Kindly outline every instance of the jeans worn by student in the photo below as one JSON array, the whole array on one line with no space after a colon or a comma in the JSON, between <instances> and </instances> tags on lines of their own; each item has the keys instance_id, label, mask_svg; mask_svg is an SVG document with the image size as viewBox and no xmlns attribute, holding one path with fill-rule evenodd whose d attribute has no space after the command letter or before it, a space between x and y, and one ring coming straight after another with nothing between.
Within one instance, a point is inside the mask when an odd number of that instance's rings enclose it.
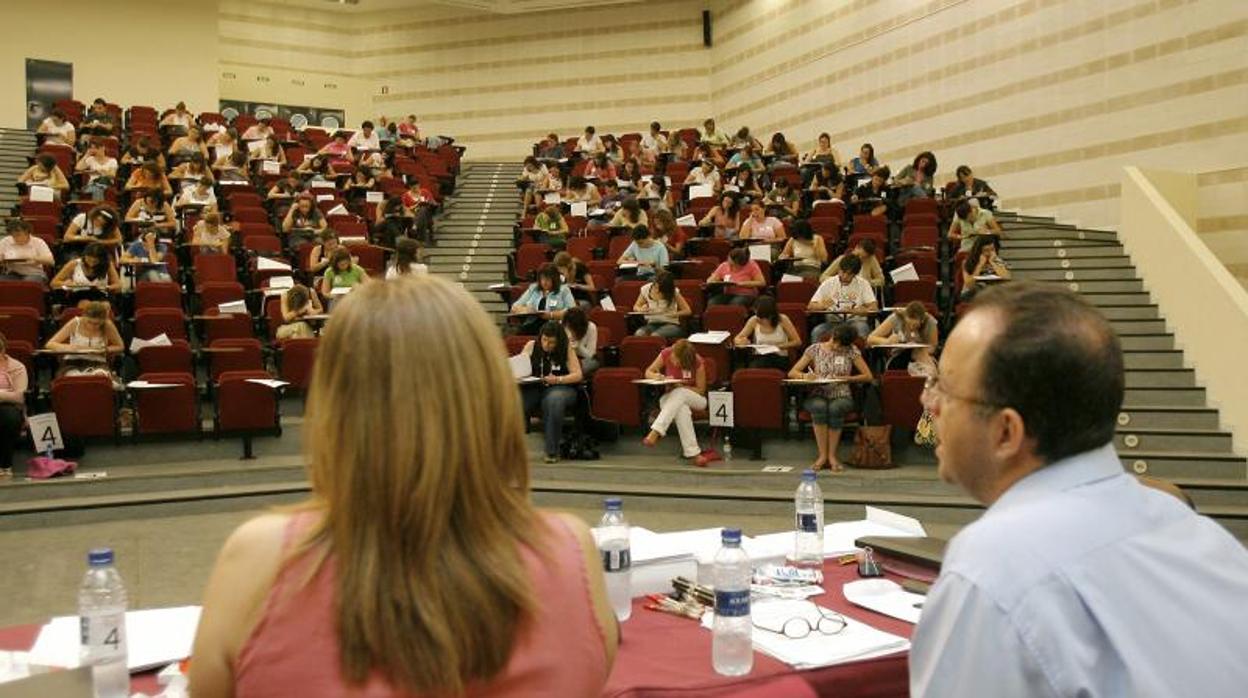
<instances>
[{"instance_id":1,"label":"jeans worn by student","mask_svg":"<svg viewBox=\"0 0 1248 698\"><path fill-rule=\"evenodd\" d=\"M534 384L522 386L523 405L526 415L534 414L540 407L544 431L544 449L547 456L558 456L564 418L569 408L573 406L577 399L577 393L574 387L566 385L547 386Z\"/></svg>"}]
</instances>

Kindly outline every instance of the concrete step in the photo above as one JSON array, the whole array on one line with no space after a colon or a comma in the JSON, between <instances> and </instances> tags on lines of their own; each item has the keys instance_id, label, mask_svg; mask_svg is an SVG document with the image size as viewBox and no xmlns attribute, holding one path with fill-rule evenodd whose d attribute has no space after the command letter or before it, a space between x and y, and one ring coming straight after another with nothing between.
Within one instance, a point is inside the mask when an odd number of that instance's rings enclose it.
<instances>
[{"instance_id":1,"label":"concrete step","mask_svg":"<svg viewBox=\"0 0 1248 698\"><path fill-rule=\"evenodd\" d=\"M1217 454L1197 452L1179 452L1145 451L1141 450L1130 454L1120 454L1120 459L1128 470L1137 474L1146 474L1162 478L1190 477L1240 479L1248 477L1248 462L1243 457L1233 454Z\"/></svg>"},{"instance_id":2,"label":"concrete step","mask_svg":"<svg viewBox=\"0 0 1248 698\"><path fill-rule=\"evenodd\" d=\"M1115 444L1120 454L1126 455L1138 452L1187 452L1232 453L1232 435L1228 432L1208 430L1148 429L1123 427L1118 429L1115 436Z\"/></svg>"},{"instance_id":3,"label":"concrete step","mask_svg":"<svg viewBox=\"0 0 1248 698\"><path fill-rule=\"evenodd\" d=\"M1047 270L1082 270L1134 268L1129 257L1123 256L1047 258L1014 258L1008 255L1008 246L1003 255L1009 262L1011 269L1017 273L1024 270L1042 269Z\"/></svg>"},{"instance_id":4,"label":"concrete step","mask_svg":"<svg viewBox=\"0 0 1248 698\"><path fill-rule=\"evenodd\" d=\"M1166 334L1129 336L1119 337L1124 351L1167 351L1174 350L1174 340L1173 335Z\"/></svg>"},{"instance_id":5,"label":"concrete step","mask_svg":"<svg viewBox=\"0 0 1248 698\"><path fill-rule=\"evenodd\" d=\"M1077 281L1081 283L1089 281L1108 281L1133 280L1137 279L1134 268L1130 267L1085 269L1064 269L1059 267L1055 269L1011 269L1014 278L1042 281L1055 281L1064 282Z\"/></svg>"},{"instance_id":6,"label":"concrete step","mask_svg":"<svg viewBox=\"0 0 1248 698\"><path fill-rule=\"evenodd\" d=\"M1145 320L1110 320L1111 325L1120 336L1128 336L1149 335L1166 334L1168 330L1164 321L1159 319Z\"/></svg>"},{"instance_id":7,"label":"concrete step","mask_svg":"<svg viewBox=\"0 0 1248 698\"><path fill-rule=\"evenodd\" d=\"M1160 318L1157 307L1153 305L1139 305L1137 306L1108 306L1100 308L1101 312L1110 320L1152 320Z\"/></svg>"},{"instance_id":8,"label":"concrete step","mask_svg":"<svg viewBox=\"0 0 1248 698\"><path fill-rule=\"evenodd\" d=\"M1125 369L1129 370L1150 369L1178 369L1185 368L1183 352L1176 350L1170 351L1127 351L1123 353Z\"/></svg>"},{"instance_id":9,"label":"concrete step","mask_svg":"<svg viewBox=\"0 0 1248 698\"><path fill-rule=\"evenodd\" d=\"M1098 307L1129 306L1145 306L1156 307L1150 296L1147 292L1127 293L1117 293L1089 292L1085 291L1080 294L1089 304Z\"/></svg>"},{"instance_id":10,"label":"concrete step","mask_svg":"<svg viewBox=\"0 0 1248 698\"><path fill-rule=\"evenodd\" d=\"M1220 426L1218 411L1204 405L1184 406L1139 403L1135 405L1125 406L1118 416L1119 430L1142 429L1177 429L1200 430L1218 430Z\"/></svg>"},{"instance_id":11,"label":"concrete step","mask_svg":"<svg viewBox=\"0 0 1248 698\"><path fill-rule=\"evenodd\" d=\"M1093 242L1117 244L1119 242L1116 231L1093 231L1076 229L1071 227L1037 226L1022 224L1002 225L1007 232L1003 237L1007 242L1027 240L1060 240L1064 242Z\"/></svg>"},{"instance_id":12,"label":"concrete step","mask_svg":"<svg viewBox=\"0 0 1248 698\"><path fill-rule=\"evenodd\" d=\"M1106 245L1101 243L1074 245L1065 245L1058 247L1048 244L1021 241L1016 243L1007 244L1003 253L1004 258L1011 261L1028 259L1029 260L1039 259L1056 260L1065 259L1118 257L1124 255L1124 250L1121 245Z\"/></svg>"},{"instance_id":13,"label":"concrete step","mask_svg":"<svg viewBox=\"0 0 1248 698\"><path fill-rule=\"evenodd\" d=\"M1146 387L1126 388L1124 398L1124 405L1129 406L1139 405L1182 406L1196 407L1206 405L1205 389L1201 387L1181 387L1167 388L1166 387Z\"/></svg>"},{"instance_id":14,"label":"concrete step","mask_svg":"<svg viewBox=\"0 0 1248 698\"><path fill-rule=\"evenodd\" d=\"M1193 369L1178 368L1180 369L1137 369L1124 371L1125 384L1128 389L1135 388L1186 388L1195 386L1195 374Z\"/></svg>"}]
</instances>

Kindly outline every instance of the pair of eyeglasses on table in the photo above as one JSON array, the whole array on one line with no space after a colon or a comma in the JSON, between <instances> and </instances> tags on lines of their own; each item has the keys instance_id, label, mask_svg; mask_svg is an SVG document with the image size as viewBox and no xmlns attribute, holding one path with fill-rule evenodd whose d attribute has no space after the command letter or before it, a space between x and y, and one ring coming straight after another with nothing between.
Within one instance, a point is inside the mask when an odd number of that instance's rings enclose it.
<instances>
[{"instance_id":1,"label":"pair of eyeglasses on table","mask_svg":"<svg viewBox=\"0 0 1248 698\"><path fill-rule=\"evenodd\" d=\"M841 614L823 609L812 602L808 602L810 607L818 618L813 618L811 614L796 615L779 624L770 623L762 625L755 621L752 627L769 632L785 636L790 639L803 639L816 632L827 636L839 634L847 627L847 621Z\"/></svg>"}]
</instances>

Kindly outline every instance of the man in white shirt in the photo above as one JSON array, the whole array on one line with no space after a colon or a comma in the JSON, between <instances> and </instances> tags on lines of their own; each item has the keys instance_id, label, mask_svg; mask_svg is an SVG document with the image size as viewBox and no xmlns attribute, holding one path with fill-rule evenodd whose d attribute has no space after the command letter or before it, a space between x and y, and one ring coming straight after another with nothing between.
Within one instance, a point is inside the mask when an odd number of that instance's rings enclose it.
<instances>
[{"instance_id":1,"label":"man in white shirt","mask_svg":"<svg viewBox=\"0 0 1248 698\"><path fill-rule=\"evenodd\" d=\"M1248 631L1248 551L1223 528L1169 494L1144 486L1124 471L1112 442L1124 394L1124 364L1119 340L1101 313L1058 285L1016 282L983 292L950 335L941 358L939 378L923 392L941 438L936 452L942 479L959 485L989 509L951 541L915 632L910 660L911 695L921 698L955 696L1243 696L1248 683L1244 646Z\"/></svg>"},{"instance_id":2,"label":"man in white shirt","mask_svg":"<svg viewBox=\"0 0 1248 698\"><path fill-rule=\"evenodd\" d=\"M596 154L606 151L601 139L596 134L595 127L589 125L585 130L584 135L578 139L574 150L586 154Z\"/></svg>"},{"instance_id":3,"label":"man in white shirt","mask_svg":"<svg viewBox=\"0 0 1248 698\"><path fill-rule=\"evenodd\" d=\"M879 310L873 288L869 282L858 274L863 266L861 260L852 255L844 255L840 261L838 274L822 282L809 302L808 309L812 311L830 310L836 312L811 332L812 343L822 341L837 323L847 322L853 326L860 337L866 337L870 331L868 319Z\"/></svg>"},{"instance_id":4,"label":"man in white shirt","mask_svg":"<svg viewBox=\"0 0 1248 698\"><path fill-rule=\"evenodd\" d=\"M8 225L8 235L0 239L0 279L32 281L47 283L46 267L51 267L55 262L49 247L43 239L33 236L31 223L18 219L11 219Z\"/></svg>"},{"instance_id":5,"label":"man in white shirt","mask_svg":"<svg viewBox=\"0 0 1248 698\"><path fill-rule=\"evenodd\" d=\"M372 121L364 121L361 125L361 130L354 133L348 141L349 146L358 151L380 151L380 140L379 135L374 129L374 125Z\"/></svg>"},{"instance_id":6,"label":"man in white shirt","mask_svg":"<svg viewBox=\"0 0 1248 698\"><path fill-rule=\"evenodd\" d=\"M661 124L657 121L650 123L649 132L643 135L640 141L640 145L643 151L655 157L662 153L669 152L668 142L661 132Z\"/></svg>"}]
</instances>

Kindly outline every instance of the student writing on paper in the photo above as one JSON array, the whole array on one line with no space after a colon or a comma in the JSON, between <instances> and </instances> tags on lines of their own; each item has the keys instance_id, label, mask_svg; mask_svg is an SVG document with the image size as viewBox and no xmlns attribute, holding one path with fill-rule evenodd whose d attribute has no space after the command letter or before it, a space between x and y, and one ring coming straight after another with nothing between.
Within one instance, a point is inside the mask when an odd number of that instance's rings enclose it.
<instances>
[{"instance_id":1,"label":"student writing on paper","mask_svg":"<svg viewBox=\"0 0 1248 698\"><path fill-rule=\"evenodd\" d=\"M790 379L843 379L849 382L871 383L873 375L854 343L858 335L856 330L849 322L836 325L821 341L810 346L788 373ZM836 454L845 415L854 410L854 403L850 385L844 382L813 386L803 403L803 408L810 414L817 447L817 457L811 468L817 471L826 467L835 472L843 471L843 465Z\"/></svg>"},{"instance_id":2,"label":"student writing on paper","mask_svg":"<svg viewBox=\"0 0 1248 698\"><path fill-rule=\"evenodd\" d=\"M583 308L588 312L593 306L592 300L593 296L590 292L596 290L593 276L589 271L588 267L580 258L575 258L565 250L556 254L552 261L560 273L562 282L567 285L582 287L571 289L579 307Z\"/></svg>"},{"instance_id":3,"label":"student writing on paper","mask_svg":"<svg viewBox=\"0 0 1248 698\"><path fill-rule=\"evenodd\" d=\"M521 401L492 320L464 289L428 274L392 283L368 284L340 301L334 328L322 340L309 391L306 444L313 494L304 507L260 516L237 529L226 542L207 586L190 669L190 692L195 696L242 695L279 691L293 695L452 695L533 696L557 689L560 696L600 695L611 668L619 633L605 593L601 558L585 525L573 517L542 512L531 504Z\"/></svg>"},{"instance_id":4,"label":"student writing on paper","mask_svg":"<svg viewBox=\"0 0 1248 698\"><path fill-rule=\"evenodd\" d=\"M682 455L697 467L704 467L720 457L712 448L704 452L698 442L692 416L694 410L705 410L707 406L707 385L706 362L696 352L687 339L679 339L671 346L664 349L645 371L645 377L654 380L667 378L682 381L677 385L666 386L664 395L659 400L660 410L643 442L647 446L653 447L665 436L671 425L675 421L681 444Z\"/></svg>"},{"instance_id":5,"label":"student writing on paper","mask_svg":"<svg viewBox=\"0 0 1248 698\"><path fill-rule=\"evenodd\" d=\"M182 189L174 203L174 211L180 211L185 207L201 208L206 211L217 211L218 203L213 187L212 179L205 177L196 181L194 186Z\"/></svg>"},{"instance_id":6,"label":"student writing on paper","mask_svg":"<svg viewBox=\"0 0 1248 698\"><path fill-rule=\"evenodd\" d=\"M763 200L767 213L788 221L797 216L800 210L801 199L799 193L792 185L787 177L777 177L772 187L766 194Z\"/></svg>"},{"instance_id":7,"label":"student writing on paper","mask_svg":"<svg viewBox=\"0 0 1248 698\"><path fill-rule=\"evenodd\" d=\"M653 237L664 245L668 251L669 260L684 259L684 250L688 237L677 223L674 215L670 209L660 209L653 214L650 229Z\"/></svg>"},{"instance_id":8,"label":"student writing on paper","mask_svg":"<svg viewBox=\"0 0 1248 698\"><path fill-rule=\"evenodd\" d=\"M653 280L641 287L632 311L645 313L645 323L633 333L637 336L661 336L668 340L686 337L686 332L682 322L693 314L691 308L676 286L674 276L670 271L663 270L656 273Z\"/></svg>"},{"instance_id":9,"label":"student writing on paper","mask_svg":"<svg viewBox=\"0 0 1248 698\"><path fill-rule=\"evenodd\" d=\"M610 161L605 153L596 156L589 161L583 172L583 177L588 180L595 179L599 181L604 181L617 179L618 174L615 165Z\"/></svg>"},{"instance_id":10,"label":"student writing on paper","mask_svg":"<svg viewBox=\"0 0 1248 698\"><path fill-rule=\"evenodd\" d=\"M644 279L653 277L657 271L665 268L668 264L669 260L666 246L653 238L645 225L638 225L632 228L632 241L620 256L618 263L622 265L627 264L636 264L635 269L630 270L639 278ZM628 270L621 270L622 274Z\"/></svg>"},{"instance_id":11,"label":"student writing on paper","mask_svg":"<svg viewBox=\"0 0 1248 698\"><path fill-rule=\"evenodd\" d=\"M28 186L39 185L51 188L56 199L61 199L69 192L70 186L68 181L58 165L56 160L52 155L45 153L38 156L33 164L18 177L17 182Z\"/></svg>"},{"instance_id":12,"label":"student writing on paper","mask_svg":"<svg viewBox=\"0 0 1248 698\"><path fill-rule=\"evenodd\" d=\"M412 219L414 227L420 239L426 244L432 243L434 208L438 205L435 195L417 179L411 182L407 192L402 195L402 202Z\"/></svg>"},{"instance_id":13,"label":"student writing on paper","mask_svg":"<svg viewBox=\"0 0 1248 698\"><path fill-rule=\"evenodd\" d=\"M403 196L391 196L375 207L373 229L375 242L387 247L393 247L399 239L407 237L416 220L416 213L404 206ZM427 208L418 206L417 209Z\"/></svg>"},{"instance_id":14,"label":"student writing on paper","mask_svg":"<svg viewBox=\"0 0 1248 698\"><path fill-rule=\"evenodd\" d=\"M173 140L167 151L172 163L188 158L196 154L200 155L206 161L209 156L207 144L199 127L192 125L187 130L186 134Z\"/></svg>"},{"instance_id":15,"label":"student writing on paper","mask_svg":"<svg viewBox=\"0 0 1248 698\"><path fill-rule=\"evenodd\" d=\"M125 221L135 227L146 226L151 226L156 228L164 234L172 234L177 228L177 220L176 215L166 196L157 190L149 189L141 193L127 211Z\"/></svg>"},{"instance_id":16,"label":"student writing on paper","mask_svg":"<svg viewBox=\"0 0 1248 698\"><path fill-rule=\"evenodd\" d=\"M321 274L327 269L334 254L338 249L343 249L337 234L334 230L326 228L318 236L318 242L311 249L308 258L306 271L315 276Z\"/></svg>"},{"instance_id":17,"label":"student writing on paper","mask_svg":"<svg viewBox=\"0 0 1248 698\"><path fill-rule=\"evenodd\" d=\"M641 209L640 203L637 198L631 196L624 199L620 207L607 224L607 227L634 229L639 226L648 226L649 222L647 213Z\"/></svg>"},{"instance_id":18,"label":"student writing on paper","mask_svg":"<svg viewBox=\"0 0 1248 698\"><path fill-rule=\"evenodd\" d=\"M307 194L302 194L295 200L295 204L290 208L282 222L281 229L287 238L287 245L290 250L297 250L302 243L314 240L316 235L327 228L328 224L324 216L317 207L312 197Z\"/></svg>"},{"instance_id":19,"label":"student writing on paper","mask_svg":"<svg viewBox=\"0 0 1248 698\"><path fill-rule=\"evenodd\" d=\"M924 151L916 155L912 163L905 166L898 172L893 184L898 190L897 204L903 211L910 198L931 198L935 196L934 179L938 165L935 155L929 151Z\"/></svg>"},{"instance_id":20,"label":"student writing on paper","mask_svg":"<svg viewBox=\"0 0 1248 698\"><path fill-rule=\"evenodd\" d=\"M357 151L379 151L381 148L379 135L372 121L366 120L361 123L360 130L353 133L346 144Z\"/></svg>"},{"instance_id":21,"label":"student writing on paper","mask_svg":"<svg viewBox=\"0 0 1248 698\"><path fill-rule=\"evenodd\" d=\"M327 143L317 151L317 155L322 155L332 161L340 162L350 162L352 159L352 154L351 147L347 144L348 140L348 133L343 130L339 130L334 133L331 141Z\"/></svg>"},{"instance_id":22,"label":"student writing on paper","mask_svg":"<svg viewBox=\"0 0 1248 698\"><path fill-rule=\"evenodd\" d=\"M568 339L580 362L582 373L586 380L590 379L599 366L599 362L597 357L599 332L596 323L592 322L583 308L578 306L569 309L564 315L562 323Z\"/></svg>"},{"instance_id":23,"label":"student writing on paper","mask_svg":"<svg viewBox=\"0 0 1248 698\"><path fill-rule=\"evenodd\" d=\"M721 177L713 160L708 157L703 159L697 167L691 169L684 180L684 184L687 188L694 185L705 185L711 187L713 195L718 195L722 186Z\"/></svg>"},{"instance_id":24,"label":"student writing on paper","mask_svg":"<svg viewBox=\"0 0 1248 698\"><path fill-rule=\"evenodd\" d=\"M994 276L1003 279L1010 279L1012 274L1007 264L1000 256L1000 241L996 235L979 235L974 238L974 242L961 270L962 282L961 300L968 302L975 292L988 284L979 280L979 277Z\"/></svg>"},{"instance_id":25,"label":"student writing on paper","mask_svg":"<svg viewBox=\"0 0 1248 698\"><path fill-rule=\"evenodd\" d=\"M536 334L546 320L561 320L565 312L576 304L569 287L563 283L558 268L548 263L541 266L537 274L537 279L512 306L511 313L535 314L524 319L521 324L521 334Z\"/></svg>"},{"instance_id":26,"label":"student writing on paper","mask_svg":"<svg viewBox=\"0 0 1248 698\"><path fill-rule=\"evenodd\" d=\"M173 191L170 183L160 165L154 161L149 161L132 171L125 186L126 192L154 192L162 194L165 198L172 197Z\"/></svg>"},{"instance_id":27,"label":"student writing on paper","mask_svg":"<svg viewBox=\"0 0 1248 698\"><path fill-rule=\"evenodd\" d=\"M428 272L428 267L420 261L422 254L422 248L417 240L409 238L403 238L397 241L393 261L387 267L384 278L388 280L414 274L424 274Z\"/></svg>"},{"instance_id":28,"label":"student writing on paper","mask_svg":"<svg viewBox=\"0 0 1248 698\"><path fill-rule=\"evenodd\" d=\"M224 157L224 162L219 161L213 165L221 183L249 183L249 165L246 153L237 150Z\"/></svg>"},{"instance_id":29,"label":"student writing on paper","mask_svg":"<svg viewBox=\"0 0 1248 698\"><path fill-rule=\"evenodd\" d=\"M862 267L860 259L853 255L843 255L836 266L837 274L823 281L809 302L808 309L812 311L830 310L847 319L830 318L813 329L811 333L812 341L820 343L836 324L847 321L864 338L869 332L869 320L878 310L874 289L859 273Z\"/></svg>"},{"instance_id":30,"label":"student writing on paper","mask_svg":"<svg viewBox=\"0 0 1248 698\"><path fill-rule=\"evenodd\" d=\"M7 340L0 332L0 481L12 479L12 456L21 439L21 434L25 421L25 403L28 386L28 374L23 363L7 354Z\"/></svg>"},{"instance_id":31,"label":"student writing on paper","mask_svg":"<svg viewBox=\"0 0 1248 698\"><path fill-rule=\"evenodd\" d=\"M297 338L310 338L314 336L313 330L304 317L310 315L324 313L320 299L306 287L300 284L296 284L280 296L280 309L282 317L282 324L275 330L275 339L282 340Z\"/></svg>"},{"instance_id":32,"label":"student writing on paper","mask_svg":"<svg viewBox=\"0 0 1248 698\"><path fill-rule=\"evenodd\" d=\"M774 297L764 295L755 303L754 312L740 332L734 338L735 346L757 345L778 347L782 352L775 354L754 354L749 361L749 368L770 368L787 371L790 364L789 351L801 347L801 336L788 316L778 312Z\"/></svg>"},{"instance_id":33,"label":"student writing on paper","mask_svg":"<svg viewBox=\"0 0 1248 698\"><path fill-rule=\"evenodd\" d=\"M132 138L130 145L123 154L120 161L122 165L141 166L148 162L155 162L160 170L164 171L166 163L163 153L154 145L151 136L141 135L136 138Z\"/></svg>"},{"instance_id":34,"label":"student writing on paper","mask_svg":"<svg viewBox=\"0 0 1248 698\"><path fill-rule=\"evenodd\" d=\"M242 139L246 141L262 140L274 134L275 132L271 125L271 118L266 116L261 118L258 122L246 129L242 135Z\"/></svg>"},{"instance_id":35,"label":"student writing on paper","mask_svg":"<svg viewBox=\"0 0 1248 698\"><path fill-rule=\"evenodd\" d=\"M672 193L668 188L664 177L655 176L647 182L643 182L638 191L638 199L648 201L651 218L659 212L665 211L670 212L674 205Z\"/></svg>"},{"instance_id":36,"label":"student writing on paper","mask_svg":"<svg viewBox=\"0 0 1248 698\"><path fill-rule=\"evenodd\" d=\"M0 238L0 279L28 281L43 283L47 282L47 271L55 262L50 248L44 240L33 235L33 226L28 222L18 218L10 218L6 224L7 236Z\"/></svg>"},{"instance_id":37,"label":"student writing on paper","mask_svg":"<svg viewBox=\"0 0 1248 698\"><path fill-rule=\"evenodd\" d=\"M64 111L54 108L48 117L43 120L38 127L36 132L45 136L45 143L50 143L74 147L77 139L74 125L68 120Z\"/></svg>"},{"instance_id":38,"label":"student writing on paper","mask_svg":"<svg viewBox=\"0 0 1248 698\"><path fill-rule=\"evenodd\" d=\"M197 153L186 158L169 173L169 179L180 182L182 187L185 187L184 181L189 180L197 181L207 178L212 182L213 178L211 169L205 163L205 159Z\"/></svg>"},{"instance_id":39,"label":"student writing on paper","mask_svg":"<svg viewBox=\"0 0 1248 698\"><path fill-rule=\"evenodd\" d=\"M853 198L857 210L879 217L884 216L887 211L888 183L891 173L888 165L877 167L871 171L869 180L859 186L855 191Z\"/></svg>"},{"instance_id":40,"label":"student writing on paper","mask_svg":"<svg viewBox=\"0 0 1248 698\"><path fill-rule=\"evenodd\" d=\"M96 291L119 292L121 288L120 278L112 260L111 255L105 247L97 243L92 243L85 248L81 257L67 261L50 283L51 288L75 291Z\"/></svg>"},{"instance_id":41,"label":"student writing on paper","mask_svg":"<svg viewBox=\"0 0 1248 698\"><path fill-rule=\"evenodd\" d=\"M722 196L718 205L711 208L708 212L698 223L699 227L713 226L714 230L714 237L731 240L735 239L741 223L741 205L738 197L730 193L726 193Z\"/></svg>"},{"instance_id":42,"label":"student writing on paper","mask_svg":"<svg viewBox=\"0 0 1248 698\"><path fill-rule=\"evenodd\" d=\"M568 203L585 203L589 206L599 207L603 205L601 194L597 186L582 176L574 176L569 179L567 188L562 191L561 196L562 201Z\"/></svg>"},{"instance_id":43,"label":"student writing on paper","mask_svg":"<svg viewBox=\"0 0 1248 698\"><path fill-rule=\"evenodd\" d=\"M134 277L137 281L156 282L168 282L172 280L166 261L169 253L169 244L159 241L157 231L151 228L141 230L138 236L122 253L121 260L123 264L143 263L133 268Z\"/></svg>"},{"instance_id":44,"label":"student writing on paper","mask_svg":"<svg viewBox=\"0 0 1248 698\"><path fill-rule=\"evenodd\" d=\"M321 280L321 292L323 296L328 298L333 290L339 288L353 288L363 283L369 279L367 272L353 260L348 249L340 248L333 253L329 266Z\"/></svg>"},{"instance_id":45,"label":"student writing on paper","mask_svg":"<svg viewBox=\"0 0 1248 698\"><path fill-rule=\"evenodd\" d=\"M938 341L938 323L921 302L913 300L903 308L895 311L877 327L866 339L868 346L875 346L883 344L926 344L927 348L913 349L894 349L889 352L886 368L896 366L910 371L912 375L934 375L936 367L934 351Z\"/></svg>"},{"instance_id":46,"label":"student writing on paper","mask_svg":"<svg viewBox=\"0 0 1248 698\"><path fill-rule=\"evenodd\" d=\"M747 167L739 167L726 186L735 187L735 194L745 202L759 201L763 198L764 194L753 170Z\"/></svg>"},{"instance_id":47,"label":"student writing on paper","mask_svg":"<svg viewBox=\"0 0 1248 698\"><path fill-rule=\"evenodd\" d=\"M81 190L81 194L94 200L103 200L107 191L111 190L117 177L119 165L117 160L108 154L101 143L92 142L85 153L75 165L74 172L85 177Z\"/></svg>"},{"instance_id":48,"label":"student writing on paper","mask_svg":"<svg viewBox=\"0 0 1248 698\"><path fill-rule=\"evenodd\" d=\"M812 178L807 187L810 196L812 209L816 201L826 201L843 202L845 198L845 186L844 179L839 170L829 163L822 163L814 171Z\"/></svg>"},{"instance_id":49,"label":"student writing on paper","mask_svg":"<svg viewBox=\"0 0 1248 698\"><path fill-rule=\"evenodd\" d=\"M823 237L815 234L808 221L803 219L797 219L791 225L791 236L787 241L779 256L779 260L791 260L787 273L798 276L805 280L812 281L819 279L823 265L827 262L828 254Z\"/></svg>"},{"instance_id":50,"label":"student writing on paper","mask_svg":"<svg viewBox=\"0 0 1248 698\"><path fill-rule=\"evenodd\" d=\"M111 309L107 302L92 301L81 304L81 314L68 320L44 345L45 350L68 352L73 351L86 351L99 352L62 356L57 373L57 377L64 376L100 374L110 376L116 383L116 377L110 368L109 354L119 354L124 351L123 341L114 323L110 317Z\"/></svg>"},{"instance_id":51,"label":"student writing on paper","mask_svg":"<svg viewBox=\"0 0 1248 698\"><path fill-rule=\"evenodd\" d=\"M844 254L832 260L831 264L825 269L820 277L820 281L825 281L839 274L839 266L841 259L848 255L856 257L861 261L861 269L859 275L863 278L875 289L877 296L882 293L886 278L881 266L879 256L877 256L878 244L876 239L869 238L860 238L853 248Z\"/></svg>"},{"instance_id":52,"label":"student writing on paper","mask_svg":"<svg viewBox=\"0 0 1248 698\"><path fill-rule=\"evenodd\" d=\"M574 149L575 152L583 153L590 156L606 151L602 140L596 133L595 127L591 125L586 127L584 133L576 142Z\"/></svg>"},{"instance_id":53,"label":"student writing on paper","mask_svg":"<svg viewBox=\"0 0 1248 698\"><path fill-rule=\"evenodd\" d=\"M579 357L562 324L552 320L542 324L537 340L529 340L521 351L521 355L529 359L533 377L539 378L540 382L520 385L525 415L531 415L540 412L544 431L544 462L550 465L559 461L559 450L565 413L576 403L578 396L575 386L583 381L583 376Z\"/></svg>"},{"instance_id":54,"label":"student writing on paper","mask_svg":"<svg viewBox=\"0 0 1248 698\"><path fill-rule=\"evenodd\" d=\"M285 152L274 135L270 135L261 142L261 146L248 152L249 160L253 162L273 162L283 166L287 163Z\"/></svg>"},{"instance_id":55,"label":"student writing on paper","mask_svg":"<svg viewBox=\"0 0 1248 698\"><path fill-rule=\"evenodd\" d=\"M778 242L786 240L786 235L784 225L779 219L766 215L763 204L759 202L750 204L749 215L741 226L739 239L746 240L754 240L768 242Z\"/></svg>"},{"instance_id":56,"label":"student writing on paper","mask_svg":"<svg viewBox=\"0 0 1248 698\"><path fill-rule=\"evenodd\" d=\"M952 198L958 201L968 197L996 196L996 193L986 181L974 177L971 168L966 165L960 165L956 170L956 181L949 193Z\"/></svg>"},{"instance_id":57,"label":"student writing on paper","mask_svg":"<svg viewBox=\"0 0 1248 698\"><path fill-rule=\"evenodd\" d=\"M726 283L722 290L707 300L707 305L735 304L733 305L751 306L759 294L760 289L766 288L767 282L757 262L751 259L747 249L739 247L730 251L728 260L720 264L708 278L706 283Z\"/></svg>"},{"instance_id":58,"label":"student writing on paper","mask_svg":"<svg viewBox=\"0 0 1248 698\"><path fill-rule=\"evenodd\" d=\"M830 135L825 132L820 133L812 150L802 154L800 161L803 166L810 165L817 166L826 163L831 163L835 169L841 170L843 160L838 150L832 144Z\"/></svg>"},{"instance_id":59,"label":"student writing on paper","mask_svg":"<svg viewBox=\"0 0 1248 698\"><path fill-rule=\"evenodd\" d=\"M197 246L198 253L215 254L229 254L232 234L231 230L223 221L220 213L213 211L206 214L195 224L191 244Z\"/></svg>"},{"instance_id":60,"label":"student writing on paper","mask_svg":"<svg viewBox=\"0 0 1248 698\"><path fill-rule=\"evenodd\" d=\"M955 216L948 229L949 240L960 243L959 251L969 251L978 237L988 235L1002 236L1003 230L990 211L971 204L969 201L964 201L955 208Z\"/></svg>"},{"instance_id":61,"label":"student writing on paper","mask_svg":"<svg viewBox=\"0 0 1248 698\"><path fill-rule=\"evenodd\" d=\"M537 198L537 193L548 176L548 168L535 157L529 156L525 161L522 171L516 182L517 186L521 191L522 215L527 214L531 209L536 208Z\"/></svg>"}]
</instances>

